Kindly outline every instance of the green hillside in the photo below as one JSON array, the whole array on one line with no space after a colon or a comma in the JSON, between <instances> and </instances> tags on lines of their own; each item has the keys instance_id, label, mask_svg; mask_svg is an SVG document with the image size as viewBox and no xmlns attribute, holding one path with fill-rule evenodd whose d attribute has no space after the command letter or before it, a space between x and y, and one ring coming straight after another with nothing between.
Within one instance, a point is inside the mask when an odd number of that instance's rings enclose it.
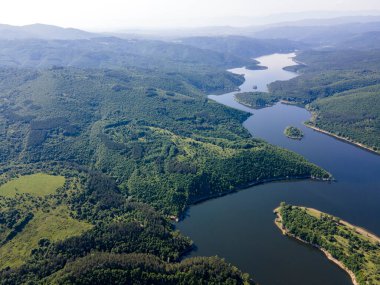
<instances>
[{"instance_id":1,"label":"green hillside","mask_svg":"<svg viewBox=\"0 0 380 285\"><path fill-rule=\"evenodd\" d=\"M182 215L188 206L200 200L224 194L254 183L294 177L305 178L330 179L330 174L296 154L252 138L241 124L249 114L228 108L207 99L206 94L230 92L243 82L243 77L224 71L225 65L219 59L204 61L193 54L193 48L189 48L183 58L169 56L175 65L152 60L145 68L137 55L133 57L136 61L133 67L113 68L88 68L87 62L82 68L56 66L42 69L0 68L0 178L9 195L0 197L0 252L2 256L0 279L5 284L25 284L47 280L72 280L78 275L91 278L102 272L110 272L109 278L131 278L135 280L156 280L158 275L171 284L180 284L188 280L202 280L202 284L245 284L252 283L248 276L219 258L189 259L179 263L182 257L193 248L192 242L175 230L170 221ZM147 270L135 276L136 262ZM157 44L154 48L138 52L157 54ZM103 263L111 254L116 263ZM149 56L143 55L144 60L149 60Z\"/></svg>"},{"instance_id":2,"label":"green hillside","mask_svg":"<svg viewBox=\"0 0 380 285\"><path fill-rule=\"evenodd\" d=\"M315 119L311 121L312 125L328 131L337 135L363 144L371 148L376 151L380 150L380 85L373 85L373 86L347 91L343 93L339 93L332 97L317 100L310 104L310 108L315 114Z\"/></svg>"},{"instance_id":3,"label":"green hillside","mask_svg":"<svg viewBox=\"0 0 380 285\"><path fill-rule=\"evenodd\" d=\"M295 154L253 139L241 125L247 114L224 107L205 98L203 93L221 90L229 90L239 82L239 78L226 73L207 74L193 78L180 74L172 75L124 70L120 71L100 70L52 69L34 73L32 78L18 84L17 93L9 85L9 69L0 86L4 86L3 97L4 102L1 122L4 126L1 162L26 163L57 161L64 161L94 168L115 178L125 196L131 195L160 209L167 214L178 215L193 201L210 196L218 195L253 182L290 176L328 178L327 173ZM14 81L20 80L20 70L13 70Z\"/></svg>"}]
</instances>

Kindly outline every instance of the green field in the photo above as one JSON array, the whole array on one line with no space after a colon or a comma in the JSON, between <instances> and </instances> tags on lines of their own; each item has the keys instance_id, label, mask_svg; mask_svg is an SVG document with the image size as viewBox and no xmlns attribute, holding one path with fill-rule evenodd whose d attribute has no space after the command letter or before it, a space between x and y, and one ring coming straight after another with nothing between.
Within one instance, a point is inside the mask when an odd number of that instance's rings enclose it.
<instances>
[{"instance_id":1,"label":"green field","mask_svg":"<svg viewBox=\"0 0 380 285\"><path fill-rule=\"evenodd\" d=\"M0 269L1 269L7 266L16 267L24 263L27 257L29 256L32 249L37 248L39 240L43 238L48 239L52 242L63 240L69 237L79 235L92 227L90 224L70 218L69 212L66 206L61 206L48 212L39 211L35 212L34 218L26 225L22 232L18 233L11 241L0 247Z\"/></svg>"},{"instance_id":2,"label":"green field","mask_svg":"<svg viewBox=\"0 0 380 285\"><path fill-rule=\"evenodd\" d=\"M37 174L22 176L16 179L10 181L1 186L0 187L0 195L7 197L13 197L17 194L27 193L38 196L44 196L55 193L58 188L63 186L65 182L65 178L62 176L55 176L41 173L37 173Z\"/></svg>"}]
</instances>

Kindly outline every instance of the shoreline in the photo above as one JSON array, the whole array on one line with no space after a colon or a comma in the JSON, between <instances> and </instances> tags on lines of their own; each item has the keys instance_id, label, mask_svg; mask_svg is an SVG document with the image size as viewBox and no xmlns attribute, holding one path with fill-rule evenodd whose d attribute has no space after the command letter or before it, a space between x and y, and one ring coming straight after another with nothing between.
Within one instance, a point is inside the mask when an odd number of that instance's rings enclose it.
<instances>
[{"instance_id":1,"label":"shoreline","mask_svg":"<svg viewBox=\"0 0 380 285\"><path fill-rule=\"evenodd\" d=\"M349 222L342 220L340 220L339 223L340 224L349 228L353 230L355 230L356 233L366 237L369 239L371 239L376 242L380 243L380 237L379 237L365 229L361 227L351 224ZM331 214L325 213L322 212L314 208L304 207L300 207L315 212L319 214L326 214L332 216Z\"/></svg>"},{"instance_id":2,"label":"shoreline","mask_svg":"<svg viewBox=\"0 0 380 285\"><path fill-rule=\"evenodd\" d=\"M300 180L310 180L323 182L334 181L332 175L329 179L317 178L310 175L306 175L304 176L288 176L275 178L265 179L258 181L248 183L242 186L237 187L229 191L204 197L198 198L193 201L188 205L190 206L195 205L209 200L214 199L238 192L239 191L247 189L251 187L268 183L277 182L286 182Z\"/></svg>"},{"instance_id":3,"label":"shoreline","mask_svg":"<svg viewBox=\"0 0 380 285\"><path fill-rule=\"evenodd\" d=\"M380 155L380 150L378 151L369 146L359 142L355 141L352 139L343 137L335 134L326 130L325 130L304 122L303 124L307 127L316 131L332 137L339 140L350 144L377 155ZM247 103L241 101L236 98L235 93L234 97L235 101L244 106L250 108L254 110L258 110L270 107L272 107L277 103L267 105L259 108L253 106ZM315 117L314 113L301 105L297 103L285 100L279 100L278 102L285 105L298 106L303 108L308 111L312 113L312 117Z\"/></svg>"},{"instance_id":4,"label":"shoreline","mask_svg":"<svg viewBox=\"0 0 380 285\"><path fill-rule=\"evenodd\" d=\"M283 227L282 222L282 217L279 211L280 206L274 210L274 214L276 215L276 218L274 222L277 227L281 230L282 234L293 238L306 244L313 246L313 247L318 249L323 252L327 259L331 261L337 265L346 272L350 276L351 280L354 285L359 285L359 284L354 273L349 269L341 262L333 257L328 251L323 248L319 246L305 241L300 238L293 235L293 234L289 233L287 229ZM321 211L316 210L319 212Z\"/></svg>"},{"instance_id":5,"label":"shoreline","mask_svg":"<svg viewBox=\"0 0 380 285\"><path fill-rule=\"evenodd\" d=\"M296 106L299 107L304 108L302 104L297 102L290 101L282 99L278 101L280 103L286 105Z\"/></svg>"},{"instance_id":6,"label":"shoreline","mask_svg":"<svg viewBox=\"0 0 380 285\"><path fill-rule=\"evenodd\" d=\"M368 146L361 143L355 141L351 139L340 136L323 129L321 129L315 126L305 123L304 124L305 126L316 131L327 135L335 138L342 141L358 147L365 150L375 154L380 155L380 152L375 150L372 148Z\"/></svg>"},{"instance_id":7,"label":"shoreline","mask_svg":"<svg viewBox=\"0 0 380 285\"><path fill-rule=\"evenodd\" d=\"M239 192L239 191L248 189L248 188L268 183L279 182L285 182L307 180L311 180L317 182L333 182L334 180L333 176L329 173L331 178L325 179L321 178L317 178L310 175L300 176L289 176L267 179L265 179L258 181L248 183L242 186L237 187L229 191L221 193L217 193L212 195L201 197L194 200L189 203L186 208L185 211L177 216L169 216L169 220L170 219L175 222L179 222L186 218L186 213L190 207L204 202L222 197Z\"/></svg>"}]
</instances>

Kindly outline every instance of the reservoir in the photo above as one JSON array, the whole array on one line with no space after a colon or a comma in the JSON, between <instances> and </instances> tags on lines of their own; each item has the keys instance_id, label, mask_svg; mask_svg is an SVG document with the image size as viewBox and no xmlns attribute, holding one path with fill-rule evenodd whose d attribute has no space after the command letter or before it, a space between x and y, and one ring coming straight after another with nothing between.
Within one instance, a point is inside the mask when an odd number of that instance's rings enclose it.
<instances>
[{"instance_id":1,"label":"reservoir","mask_svg":"<svg viewBox=\"0 0 380 285\"><path fill-rule=\"evenodd\" d=\"M272 144L289 149L302 155L307 159L332 173L336 181L332 182L320 182L311 180L279 182L264 184L245 189L233 194L194 205L188 211L185 219L177 225L178 229L193 240L197 248L190 256L220 256L249 274L260 284L290 284L294 285L315 284L333 285L352 284L348 274L326 258L323 253L309 246L290 238L283 236L274 223L273 209L277 207L281 201L292 204L312 207L339 217L353 224L363 227L380 236L380 156L366 151L355 146L305 127L302 123L311 117L310 113L303 108L279 103L272 107L256 110L243 106L234 100L234 92L227 94L215 96L211 94L209 98L227 106L245 111L253 114L244 123L244 127L256 138L260 138ZM258 91L267 91L267 84L279 80L288 80L298 75L282 69L287 66L294 65L293 54L276 54L257 58L261 65L269 68L265 70L248 70L244 68L231 69L231 72L245 75L245 81L240 88L241 92ZM283 135L283 131L288 124L300 128L306 136L300 141L292 140ZM257 90L252 89L257 85Z\"/></svg>"}]
</instances>

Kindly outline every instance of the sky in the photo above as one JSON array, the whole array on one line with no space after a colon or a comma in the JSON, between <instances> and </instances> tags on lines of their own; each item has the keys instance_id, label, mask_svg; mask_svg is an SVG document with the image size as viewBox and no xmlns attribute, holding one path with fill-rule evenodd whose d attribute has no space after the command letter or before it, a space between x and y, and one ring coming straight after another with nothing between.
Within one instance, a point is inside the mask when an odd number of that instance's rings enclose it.
<instances>
[{"instance_id":1,"label":"sky","mask_svg":"<svg viewBox=\"0 0 380 285\"><path fill-rule=\"evenodd\" d=\"M36 23L50 24L65 27L72 27L91 30L114 30L128 28L169 28L226 25L238 26L258 23L265 20L267 16L275 14L294 13L308 11L333 11L342 13L346 12L371 11L380 11L380 0L253 0L117 0L0 0L0 23L15 25L24 25Z\"/></svg>"}]
</instances>

